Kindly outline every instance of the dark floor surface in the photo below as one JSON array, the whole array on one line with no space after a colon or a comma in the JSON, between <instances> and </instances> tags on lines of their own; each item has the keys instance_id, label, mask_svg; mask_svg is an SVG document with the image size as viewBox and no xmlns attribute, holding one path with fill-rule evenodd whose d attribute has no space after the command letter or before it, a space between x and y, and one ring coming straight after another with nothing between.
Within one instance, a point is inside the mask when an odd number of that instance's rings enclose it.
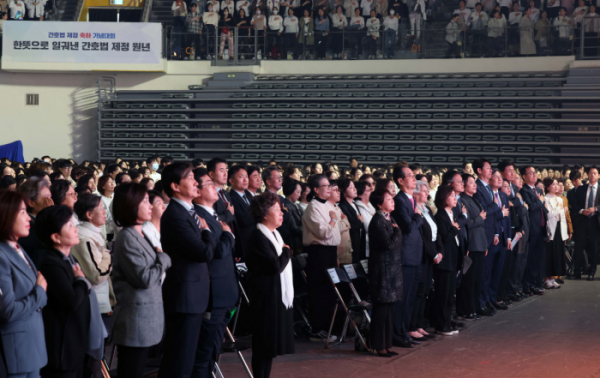
<instances>
[{"instance_id":1,"label":"dark floor surface","mask_svg":"<svg viewBox=\"0 0 600 378\"><path fill-rule=\"evenodd\" d=\"M296 354L278 357L274 362L271 377L278 378L372 377L383 378L409 378L413 377L434 378L459 378L558 377L600 377L600 281L566 281L562 288L555 290L547 290L543 296L535 296L515 304L507 311L500 311L493 317L467 323L459 335L449 337L439 336L412 349L393 348L401 354L391 359L380 358L368 354L355 352L353 341L325 350L324 345L306 340L297 340ZM224 355L220 363L225 378L248 377L236 355ZM243 354L250 366L251 351Z\"/></svg>"}]
</instances>

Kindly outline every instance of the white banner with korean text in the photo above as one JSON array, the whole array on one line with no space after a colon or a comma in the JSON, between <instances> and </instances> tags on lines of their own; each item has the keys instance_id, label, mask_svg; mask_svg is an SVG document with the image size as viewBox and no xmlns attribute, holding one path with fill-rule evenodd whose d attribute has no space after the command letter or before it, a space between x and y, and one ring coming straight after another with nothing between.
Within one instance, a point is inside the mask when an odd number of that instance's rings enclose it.
<instances>
[{"instance_id":1,"label":"white banner with korean text","mask_svg":"<svg viewBox=\"0 0 600 378\"><path fill-rule=\"evenodd\" d=\"M106 64L118 64L155 65L160 63L162 46L161 39L161 23L155 23L79 22L3 21L3 40L2 61L8 63L84 63L97 65Z\"/></svg>"}]
</instances>

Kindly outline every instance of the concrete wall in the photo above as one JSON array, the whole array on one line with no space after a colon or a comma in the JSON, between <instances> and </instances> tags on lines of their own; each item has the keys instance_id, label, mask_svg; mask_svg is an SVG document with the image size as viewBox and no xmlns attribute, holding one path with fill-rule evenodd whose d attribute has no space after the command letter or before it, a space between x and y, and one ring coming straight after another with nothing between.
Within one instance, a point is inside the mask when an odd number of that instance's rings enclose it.
<instances>
[{"instance_id":1,"label":"concrete wall","mask_svg":"<svg viewBox=\"0 0 600 378\"><path fill-rule=\"evenodd\" d=\"M258 74L370 74L417 73L461 73L527 71L553 71L566 70L573 61L572 57L543 57L537 58L462 59L440 60L333 61L301 62L265 61L259 66L235 67L212 67L206 62L165 62L166 72L147 73L129 72L59 72L65 68L58 65L44 67L48 72L16 72L0 71L0 144L21 140L24 146L24 153L26 161L46 154L55 157L71 157L78 161L97 158L97 134L97 79L104 75L116 77L117 90L186 90L188 85L205 83L215 72L250 72ZM26 94L39 93L39 106L25 106Z\"/></svg>"}]
</instances>

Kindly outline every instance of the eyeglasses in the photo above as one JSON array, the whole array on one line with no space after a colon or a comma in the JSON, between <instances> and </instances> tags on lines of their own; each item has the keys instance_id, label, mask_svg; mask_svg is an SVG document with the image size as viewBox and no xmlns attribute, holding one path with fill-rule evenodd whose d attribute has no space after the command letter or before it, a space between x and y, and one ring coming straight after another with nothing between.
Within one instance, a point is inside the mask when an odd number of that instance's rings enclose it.
<instances>
[{"instance_id":1,"label":"eyeglasses","mask_svg":"<svg viewBox=\"0 0 600 378\"><path fill-rule=\"evenodd\" d=\"M214 182L210 182L212 183L207 183L202 185L198 185L198 189L203 189L201 188L206 187L215 186Z\"/></svg>"},{"instance_id":2,"label":"eyeglasses","mask_svg":"<svg viewBox=\"0 0 600 378\"><path fill-rule=\"evenodd\" d=\"M331 188L331 185L320 185L322 186L318 186L318 188L324 187L327 188Z\"/></svg>"}]
</instances>

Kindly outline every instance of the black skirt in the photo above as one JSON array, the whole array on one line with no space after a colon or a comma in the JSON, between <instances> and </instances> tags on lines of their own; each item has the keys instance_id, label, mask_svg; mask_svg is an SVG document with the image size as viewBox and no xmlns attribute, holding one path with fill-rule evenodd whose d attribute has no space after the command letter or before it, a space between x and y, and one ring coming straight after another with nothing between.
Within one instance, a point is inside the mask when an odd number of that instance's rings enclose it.
<instances>
[{"instance_id":1,"label":"black skirt","mask_svg":"<svg viewBox=\"0 0 600 378\"><path fill-rule=\"evenodd\" d=\"M546 277L555 276L561 276L566 275L566 271L567 259L565 253L565 243L563 240L561 232L561 223L557 222L555 234L553 240L546 242Z\"/></svg>"}]
</instances>

